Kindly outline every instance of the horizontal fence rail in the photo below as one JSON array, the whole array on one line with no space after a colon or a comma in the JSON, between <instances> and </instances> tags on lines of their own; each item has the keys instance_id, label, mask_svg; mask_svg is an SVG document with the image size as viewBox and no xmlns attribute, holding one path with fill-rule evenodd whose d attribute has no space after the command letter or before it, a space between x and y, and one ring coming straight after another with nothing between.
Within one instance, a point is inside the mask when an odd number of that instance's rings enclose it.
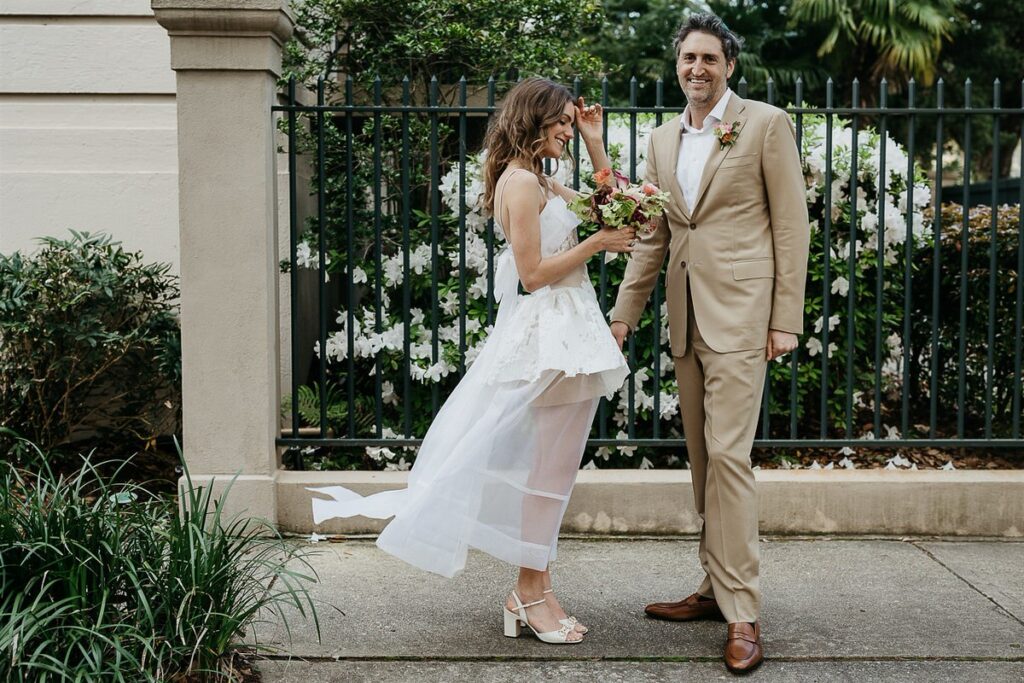
<instances>
[{"instance_id":1,"label":"horizontal fence rail","mask_svg":"<svg viewBox=\"0 0 1024 683\"><path fill-rule=\"evenodd\" d=\"M1024 105L1003 108L998 80L984 106L974 107L969 80L958 107L947 106L942 80L921 98L913 81L900 89L898 104L884 80L870 99L853 82L849 106L838 105L831 80L826 86L824 107L808 105L798 79L792 98L780 96L769 81L764 99L785 109L793 119L804 168L812 231L805 332L795 353L769 365L756 447L855 447L1024 448L1021 432L1024 239L1022 223L1024 150L1011 160L1004 140L1019 141ZM351 447L380 464L404 469L447 394L472 362L496 316L492 279L496 256L504 246L481 209L483 185L478 149L488 120L508 85L492 81L472 92L466 81L442 86L436 79L416 90L409 81L387 88L378 80L357 92L352 80L340 86L319 80L310 101L299 102L294 80L281 104L272 107L287 141L290 242L285 268L290 281L292 379L278 445L290 449L296 468L313 449ZM667 343L661 276L645 316L626 348L632 374L622 391L601 403L588 450L593 461L650 466L646 453L683 446L673 366ZM642 176L649 130L683 111L681 106L664 106L664 86L659 80L655 107L637 107L634 80L628 106L610 106L606 80L601 87L607 146L617 165L634 180ZM623 257L607 263L599 258L589 265L602 310L610 310L624 265ZM577 136L570 148L578 162L549 168L569 185L585 191L591 170ZM745 98L748 85L741 79L736 91ZM1016 165L1015 178L1000 172Z\"/></svg>"}]
</instances>

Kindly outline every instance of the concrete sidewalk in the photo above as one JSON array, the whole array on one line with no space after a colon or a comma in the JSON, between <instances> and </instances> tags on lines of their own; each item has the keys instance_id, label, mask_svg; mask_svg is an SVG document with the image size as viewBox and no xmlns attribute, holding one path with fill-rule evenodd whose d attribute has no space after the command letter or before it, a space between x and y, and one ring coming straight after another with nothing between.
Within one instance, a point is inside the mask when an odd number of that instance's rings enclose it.
<instances>
[{"instance_id":1,"label":"concrete sidewalk","mask_svg":"<svg viewBox=\"0 0 1024 683\"><path fill-rule=\"evenodd\" d=\"M291 641L279 620L270 620L255 632L264 680L310 683L321 681L615 681L714 680L731 678L720 661L726 626L718 622L668 623L645 618L642 605L651 600L680 599L697 587L700 578L694 538L563 539L552 574L563 605L593 629L582 645L548 646L531 637L503 638L500 604L512 586L516 570L480 553L471 553L466 572L451 581L411 568L378 550L369 538L317 544L313 563L321 579L315 590L323 640L318 643L314 628L297 615L290 615ZM1024 681L1024 542L956 539L764 538L762 549L763 630L767 661L748 679L780 681Z\"/></svg>"}]
</instances>

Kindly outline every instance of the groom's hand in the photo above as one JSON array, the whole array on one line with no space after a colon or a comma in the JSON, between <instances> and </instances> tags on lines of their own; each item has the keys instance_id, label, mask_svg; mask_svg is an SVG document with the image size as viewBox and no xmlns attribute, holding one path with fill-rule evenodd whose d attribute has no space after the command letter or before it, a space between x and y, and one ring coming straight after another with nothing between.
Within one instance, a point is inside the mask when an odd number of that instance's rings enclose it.
<instances>
[{"instance_id":1,"label":"groom's hand","mask_svg":"<svg viewBox=\"0 0 1024 683\"><path fill-rule=\"evenodd\" d=\"M792 351L797 347L798 339L796 335L791 333L774 330L769 330L766 347L766 359L770 361Z\"/></svg>"},{"instance_id":2,"label":"groom's hand","mask_svg":"<svg viewBox=\"0 0 1024 683\"><path fill-rule=\"evenodd\" d=\"M620 350L621 351L624 345L624 342L629 333L629 327L624 323L619 321L611 322L611 331L617 343Z\"/></svg>"}]
</instances>

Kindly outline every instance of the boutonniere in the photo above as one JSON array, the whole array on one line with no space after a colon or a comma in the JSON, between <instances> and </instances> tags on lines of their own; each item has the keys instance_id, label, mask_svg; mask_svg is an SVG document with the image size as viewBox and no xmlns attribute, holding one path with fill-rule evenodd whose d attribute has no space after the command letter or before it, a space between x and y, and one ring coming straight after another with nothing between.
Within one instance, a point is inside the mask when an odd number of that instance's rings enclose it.
<instances>
[{"instance_id":1,"label":"boutonniere","mask_svg":"<svg viewBox=\"0 0 1024 683\"><path fill-rule=\"evenodd\" d=\"M714 128L714 135L719 140L721 148L729 147L733 145L738 137L740 132L741 122L737 121L732 123L719 123Z\"/></svg>"}]
</instances>

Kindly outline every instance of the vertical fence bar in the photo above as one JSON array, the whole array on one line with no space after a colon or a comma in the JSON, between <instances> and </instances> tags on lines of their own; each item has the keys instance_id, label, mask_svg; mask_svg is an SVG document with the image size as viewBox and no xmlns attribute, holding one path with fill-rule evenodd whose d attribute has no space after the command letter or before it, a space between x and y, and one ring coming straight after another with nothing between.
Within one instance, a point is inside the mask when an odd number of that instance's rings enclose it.
<instances>
[{"instance_id":1,"label":"vertical fence bar","mask_svg":"<svg viewBox=\"0 0 1024 683\"><path fill-rule=\"evenodd\" d=\"M765 380L764 384L761 388L761 438L767 439L771 437L771 409L770 404L771 400L771 361L769 361L768 366L765 370ZM767 88L767 94L766 101L770 104L775 104L775 82L768 76L768 80L765 84Z\"/></svg>"},{"instance_id":2,"label":"vertical fence bar","mask_svg":"<svg viewBox=\"0 0 1024 683\"><path fill-rule=\"evenodd\" d=\"M382 120L380 110L382 103L381 78L376 76L373 84L374 166L373 170L374 240L375 288L375 331L378 335L383 332L382 292L383 282L382 223L382 208L381 185L383 181L382 174ZM374 358L374 386L375 432L377 438L382 438L383 422L383 380L382 376L383 370L380 351Z\"/></svg>"},{"instance_id":3,"label":"vertical fence bar","mask_svg":"<svg viewBox=\"0 0 1024 683\"><path fill-rule=\"evenodd\" d=\"M771 380L771 362L769 362L765 372L764 382L762 387L761 408L761 419L762 439L766 439L770 438L770 406ZM774 80L769 76L766 82L766 100L768 105L774 105L775 93ZM745 79L742 83L746 86Z\"/></svg>"},{"instance_id":4,"label":"vertical fence bar","mask_svg":"<svg viewBox=\"0 0 1024 683\"><path fill-rule=\"evenodd\" d=\"M607 270L604 258L604 252L600 253L599 278L599 301L602 313L607 313ZM608 107L608 78L603 76L601 84L601 102L603 109ZM603 138L605 149L608 149L607 139L609 122L606 115L603 122Z\"/></svg>"},{"instance_id":5,"label":"vertical fence bar","mask_svg":"<svg viewBox=\"0 0 1024 683\"><path fill-rule=\"evenodd\" d=\"M599 286L598 290L600 307L603 314L607 314L606 299L606 291L607 279L606 266L604 258L605 252L599 252ZM599 438L603 439L607 438L608 399L602 397L599 402L598 417L598 428ZM603 77L601 83L601 106L606 109L608 105L608 77ZM608 125L608 117L606 113L603 120L603 133L602 138L607 151Z\"/></svg>"},{"instance_id":6,"label":"vertical fence bar","mask_svg":"<svg viewBox=\"0 0 1024 683\"><path fill-rule=\"evenodd\" d=\"M1019 180L1018 211L1018 254L1016 274L1015 329L1019 332L1015 335L1014 350L1014 371L1011 426L1012 438L1016 439L1020 438L1021 407L1022 393L1022 336L1020 332L1024 318L1024 145L1021 145L1020 164L1021 172ZM1022 95L1020 108L1024 109L1024 79L1020 82ZM1021 131L1024 136L1024 119L1022 119Z\"/></svg>"},{"instance_id":7,"label":"vertical fence bar","mask_svg":"<svg viewBox=\"0 0 1024 683\"><path fill-rule=\"evenodd\" d=\"M992 439L993 406L992 405L995 379L994 371L995 328L996 308L998 220L999 158L1000 147L999 143L1000 125L999 113L993 113L991 193L990 207L991 211L991 222L989 266L988 318L986 365L985 414L984 421L985 439ZM1000 79L996 78L993 84L993 109L999 109L1001 105Z\"/></svg>"},{"instance_id":8,"label":"vertical fence bar","mask_svg":"<svg viewBox=\"0 0 1024 683\"><path fill-rule=\"evenodd\" d=\"M957 413L957 438L964 438L966 410L966 345L967 323L967 301L969 253L970 244L969 237L970 231L969 220L971 161L971 113L967 111L964 116L964 156L963 175L961 244L959 340L958 353L958 390ZM968 77L965 82L964 97L964 109L971 109L971 81Z\"/></svg>"},{"instance_id":9,"label":"vertical fence bar","mask_svg":"<svg viewBox=\"0 0 1024 683\"><path fill-rule=\"evenodd\" d=\"M879 108L881 109L878 128L879 140L879 176L877 192L878 209L876 243L876 260L875 345L875 373L873 403L873 429L877 439L882 435L881 413L882 391L882 331L884 288L885 250L885 203L887 179L886 174L886 142L888 117L885 111L887 104L887 80L882 78L879 85Z\"/></svg>"},{"instance_id":10,"label":"vertical fence bar","mask_svg":"<svg viewBox=\"0 0 1024 683\"><path fill-rule=\"evenodd\" d=\"M630 367L629 390L630 394L627 401L627 408L626 435L630 438L636 438L636 337L635 333L627 338L627 356L629 360ZM635 76L630 79L630 181L636 182L637 165L637 80Z\"/></svg>"},{"instance_id":11,"label":"vertical fence bar","mask_svg":"<svg viewBox=\"0 0 1024 683\"><path fill-rule=\"evenodd\" d=\"M467 125L466 117L467 97L467 84L465 76L461 76L459 83L459 109L458 119L459 141L459 257L459 365L458 370L461 378L465 373L465 359L467 346L466 337L466 320L467 316L466 285L466 206L465 197L466 175L466 147Z\"/></svg>"},{"instance_id":12,"label":"vertical fence bar","mask_svg":"<svg viewBox=\"0 0 1024 683\"><path fill-rule=\"evenodd\" d=\"M485 239L487 254L487 297L486 301L487 321L488 326L493 325L495 320L494 303L494 285L493 281L494 271L494 216L488 216ZM495 80L491 75L487 82L487 100L488 116L492 116L495 103Z\"/></svg>"},{"instance_id":13,"label":"vertical fence bar","mask_svg":"<svg viewBox=\"0 0 1024 683\"><path fill-rule=\"evenodd\" d=\"M901 430L902 438L909 438L908 434L910 426L909 419L910 396L912 391L910 369L912 341L911 312L914 253L915 249L914 226L915 135L916 119L913 111L916 107L916 82L912 77L908 84L908 107L912 112L908 116L907 149L907 185L904 290L903 341L903 375L901 398Z\"/></svg>"},{"instance_id":14,"label":"vertical fence bar","mask_svg":"<svg viewBox=\"0 0 1024 683\"><path fill-rule=\"evenodd\" d=\"M292 107L287 114L288 138L289 209L289 250L290 266L289 271L290 293L291 375L291 438L297 438L299 434L298 389L300 383L299 372L299 346L297 342L298 301L297 254L298 233L297 194L297 152L296 113L294 108L296 104L296 80L293 75L289 80L288 89L288 104Z\"/></svg>"},{"instance_id":15,"label":"vertical fence bar","mask_svg":"<svg viewBox=\"0 0 1024 683\"><path fill-rule=\"evenodd\" d=\"M440 201L440 180L438 101L438 81L436 76L432 76L429 85L430 125L429 141L430 149L430 192L431 214L430 219L431 241L431 325L432 329L431 352L431 365L436 365L440 359L438 329L440 322L438 288L438 273L439 257L438 253ZM436 415L440 403L439 388L437 381L431 381L431 399L432 415Z\"/></svg>"},{"instance_id":16,"label":"vertical fence bar","mask_svg":"<svg viewBox=\"0 0 1024 683\"><path fill-rule=\"evenodd\" d=\"M935 187L933 227L932 313L931 318L931 361L929 391L929 438L936 439L937 423L940 363L939 334L942 246L942 202L944 137L943 130L944 82L940 77L936 83L936 156Z\"/></svg>"},{"instance_id":17,"label":"vertical fence bar","mask_svg":"<svg viewBox=\"0 0 1024 683\"><path fill-rule=\"evenodd\" d=\"M830 380L829 375L829 357L831 274L831 223L833 160L833 107L834 85L832 78L826 80L826 155L823 222L823 280L822 284L823 306L822 346L821 355L821 384L820 407L821 416L820 439L826 439L831 418L828 404Z\"/></svg>"},{"instance_id":18,"label":"vertical fence bar","mask_svg":"<svg viewBox=\"0 0 1024 683\"><path fill-rule=\"evenodd\" d=\"M798 431L798 386L800 347L799 342L792 353L791 362L790 405L790 439L796 439ZM797 111L795 124L796 132L796 141L802 168L804 159L803 148L803 114ZM795 95L796 107L803 108L803 78L797 77L795 85L796 94Z\"/></svg>"},{"instance_id":19,"label":"vertical fence bar","mask_svg":"<svg viewBox=\"0 0 1024 683\"><path fill-rule=\"evenodd\" d=\"M318 227L318 307L319 327L318 331L319 353L318 383L320 438L327 438L327 401L326 397L327 355L326 343L327 331L326 266L326 196L325 192L326 156L324 102L325 88L323 76L317 80L317 205ZM348 279L351 288L351 272Z\"/></svg>"},{"instance_id":20,"label":"vertical fence bar","mask_svg":"<svg viewBox=\"0 0 1024 683\"><path fill-rule=\"evenodd\" d=\"M748 83L745 77L741 77L737 84L737 94L742 98L746 98L748 91Z\"/></svg>"},{"instance_id":21,"label":"vertical fence bar","mask_svg":"<svg viewBox=\"0 0 1024 683\"><path fill-rule=\"evenodd\" d=\"M572 172L572 190L579 191L580 184L580 134L578 128L574 128L574 132L572 144L572 153L574 161ZM573 81L573 92L574 100L576 103L581 95L581 79L577 76Z\"/></svg>"},{"instance_id":22,"label":"vertical fence bar","mask_svg":"<svg viewBox=\"0 0 1024 683\"><path fill-rule=\"evenodd\" d=\"M848 295L847 299L848 333L847 346L845 431L847 438L855 438L853 434L853 390L856 323L855 319L856 309L855 305L857 284L856 265L858 256L856 247L857 227L858 151L858 116L856 112L860 109L859 80L855 78L852 84L852 105L854 112L851 118L851 139L850 216L850 225L848 261Z\"/></svg>"},{"instance_id":23,"label":"vertical fence bar","mask_svg":"<svg viewBox=\"0 0 1024 683\"><path fill-rule=\"evenodd\" d=\"M410 127L409 123L410 89L409 77L405 76L402 81L401 147L402 151L400 185L401 183L403 278L403 429L405 438L412 438L412 408L413 402L411 380L411 316L412 300L410 256L411 243L410 234L411 211L410 170Z\"/></svg>"},{"instance_id":24,"label":"vertical fence bar","mask_svg":"<svg viewBox=\"0 0 1024 683\"><path fill-rule=\"evenodd\" d=\"M653 292L653 332L652 349L653 371L653 394L652 435L654 439L659 439L661 435L661 338L661 293L662 281L661 268L659 272ZM663 81L660 77L656 82L655 93L655 107L660 110L663 106ZM660 126L663 118L661 111L655 111L655 127ZM649 148L647 153L649 157Z\"/></svg>"},{"instance_id":25,"label":"vertical fence bar","mask_svg":"<svg viewBox=\"0 0 1024 683\"><path fill-rule=\"evenodd\" d=\"M355 415L356 411L354 350L355 306L356 299L353 278L353 271L355 267L354 196L353 113L349 110L346 114L346 266L347 318L347 353L346 382L348 394L347 407L347 437L355 439ZM345 104L352 107L354 100L352 78L346 78L345 87ZM323 165L318 172L322 173Z\"/></svg>"}]
</instances>

